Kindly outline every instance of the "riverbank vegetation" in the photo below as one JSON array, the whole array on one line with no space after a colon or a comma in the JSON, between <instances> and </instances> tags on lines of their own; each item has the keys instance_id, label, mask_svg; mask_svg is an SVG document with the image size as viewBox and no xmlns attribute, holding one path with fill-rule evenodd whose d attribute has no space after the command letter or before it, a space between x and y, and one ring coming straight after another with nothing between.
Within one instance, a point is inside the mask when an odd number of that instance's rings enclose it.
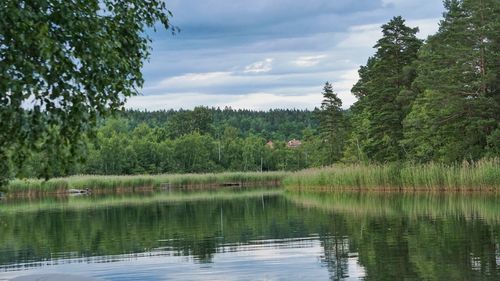
<instances>
[{"instance_id":1,"label":"riverbank vegetation","mask_svg":"<svg viewBox=\"0 0 500 281\"><path fill-rule=\"evenodd\" d=\"M383 36L376 42L376 52L359 71L360 79L351 90L359 99L350 109L350 128L345 143L343 157L351 161L384 163L397 161L455 163L465 161L476 161L484 157L499 156L500 150L500 76L499 51L500 29L498 2L490 0L485 1L464 0L460 1L445 1L445 12L437 33L428 37L424 42L416 38L418 28L408 27L402 17L396 17L382 27Z\"/></svg>"},{"instance_id":2,"label":"riverbank vegetation","mask_svg":"<svg viewBox=\"0 0 500 281\"><path fill-rule=\"evenodd\" d=\"M91 193L106 193L127 192L145 190L166 190L174 188L193 189L201 188L206 189L223 186L231 187L254 186L277 186L286 174L281 172L253 173L249 172L245 173L236 173L200 174L138 175L130 176L94 176L90 175L80 176L74 176L62 178L55 178L47 181L39 179L12 180L3 190L9 196L24 196L28 195L61 194L67 193L72 190L81 191L86 191L88 188Z\"/></svg>"},{"instance_id":3,"label":"riverbank vegetation","mask_svg":"<svg viewBox=\"0 0 500 281\"><path fill-rule=\"evenodd\" d=\"M106 193L127 192L145 190L162 190L174 188L193 189L207 189L215 187L252 186L282 186L290 190L357 191L402 191L406 192L425 191L450 191L457 192L480 191L496 192L500 191L500 158L493 158L470 163L465 161L460 164L449 165L440 163L412 164L408 163L393 164L350 164L334 165L329 167L308 169L295 172L236 172L197 174L172 174L150 175L112 176L85 175L51 179L47 181L36 179L13 180L3 190L9 196L18 196L68 193L72 190L89 190L96 193Z\"/></svg>"},{"instance_id":4,"label":"riverbank vegetation","mask_svg":"<svg viewBox=\"0 0 500 281\"><path fill-rule=\"evenodd\" d=\"M290 189L328 190L333 191L343 190L378 191L494 191L500 191L500 159L483 160L471 163L465 162L461 164L449 165L438 163L416 164L405 163L397 164L374 164L366 165L362 164L338 165L326 168L305 170L294 173L284 179L284 186Z\"/></svg>"}]
</instances>

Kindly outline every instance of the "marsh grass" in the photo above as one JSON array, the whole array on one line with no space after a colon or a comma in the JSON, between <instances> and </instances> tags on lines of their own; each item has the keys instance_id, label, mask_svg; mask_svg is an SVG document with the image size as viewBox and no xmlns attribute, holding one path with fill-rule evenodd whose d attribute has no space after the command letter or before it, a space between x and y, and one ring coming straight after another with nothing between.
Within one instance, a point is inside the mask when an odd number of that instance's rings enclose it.
<instances>
[{"instance_id":1,"label":"marsh grass","mask_svg":"<svg viewBox=\"0 0 500 281\"><path fill-rule=\"evenodd\" d=\"M349 165L338 165L325 168L300 171L286 177L283 182L286 187L291 189L332 190L378 190L419 191L497 191L500 184L500 158L479 161L471 164L467 162L461 164L449 165L435 163L423 164L375 164L365 165L361 164Z\"/></svg>"},{"instance_id":2,"label":"marsh grass","mask_svg":"<svg viewBox=\"0 0 500 281\"><path fill-rule=\"evenodd\" d=\"M167 187L188 188L205 188L228 184L235 184L243 186L268 184L277 185L284 177L287 173L277 172L267 172L263 173L257 172L236 172L232 173L204 174L174 174L152 175L114 176L104 176L90 175L74 176L63 178L55 178L47 181L36 179L17 179L12 181L2 190L8 194L20 193L25 194L34 194L64 193L71 189L89 189L95 192L113 192L127 190L132 190L142 188L148 188L153 190Z\"/></svg>"},{"instance_id":3,"label":"marsh grass","mask_svg":"<svg viewBox=\"0 0 500 281\"><path fill-rule=\"evenodd\" d=\"M191 189L203 189L215 187L227 184L235 184L240 186L277 185L281 182L287 189L321 190L331 191L342 190L350 190L415 191L489 191L498 192L500 184L500 158L487 159L472 163L465 162L460 164L450 165L436 163L422 164L395 164L369 164L336 165L331 167L305 170L293 173L277 172L231 172L212 174L174 174L152 175L114 176L100 176L86 175L52 179L47 181L34 179L13 180L1 191L11 194L37 195L55 193L65 193L70 189L88 189L98 193L116 192L140 189L146 189L155 190L169 187Z\"/></svg>"}]
</instances>

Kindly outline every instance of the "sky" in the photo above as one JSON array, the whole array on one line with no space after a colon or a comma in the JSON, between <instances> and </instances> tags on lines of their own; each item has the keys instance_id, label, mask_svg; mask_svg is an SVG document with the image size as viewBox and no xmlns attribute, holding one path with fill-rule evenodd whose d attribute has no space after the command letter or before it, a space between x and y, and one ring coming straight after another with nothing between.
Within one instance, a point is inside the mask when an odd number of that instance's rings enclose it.
<instances>
[{"instance_id":1,"label":"sky","mask_svg":"<svg viewBox=\"0 0 500 281\"><path fill-rule=\"evenodd\" d=\"M167 6L174 15L171 19L172 24L180 28L180 32L174 35L169 31L148 32L153 41L151 55L143 68L145 83L140 96L130 98L126 104L127 108L144 110L191 109L197 106L244 108L255 110L264 110L279 108L313 109L321 105L323 84L330 81L343 103L343 107L347 108L357 100L349 91L358 78L357 71L376 50L372 48L381 36L380 26L395 16L402 15L407 21L407 25L421 28L417 36L423 39L436 32L444 9L441 0L223 0L166 0Z\"/></svg>"}]
</instances>

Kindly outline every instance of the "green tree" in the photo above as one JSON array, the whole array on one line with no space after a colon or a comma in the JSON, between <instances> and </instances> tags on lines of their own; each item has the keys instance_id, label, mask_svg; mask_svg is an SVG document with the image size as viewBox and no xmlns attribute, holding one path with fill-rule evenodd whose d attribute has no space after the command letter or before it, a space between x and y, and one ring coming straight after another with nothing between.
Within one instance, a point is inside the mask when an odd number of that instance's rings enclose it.
<instances>
[{"instance_id":1,"label":"green tree","mask_svg":"<svg viewBox=\"0 0 500 281\"><path fill-rule=\"evenodd\" d=\"M177 138L177 137L195 132L199 132L201 134L210 134L214 133L213 122L213 117L212 113L208 108L204 107L197 107L193 110L181 110L168 121L167 126L169 131L172 138Z\"/></svg>"},{"instance_id":2,"label":"green tree","mask_svg":"<svg viewBox=\"0 0 500 281\"><path fill-rule=\"evenodd\" d=\"M129 162L126 157L128 156L126 148L128 147L127 139L120 135L115 134L109 138L105 138L101 139L100 144L99 153L100 173L107 174L119 175L124 173Z\"/></svg>"},{"instance_id":3,"label":"green tree","mask_svg":"<svg viewBox=\"0 0 500 281\"><path fill-rule=\"evenodd\" d=\"M445 1L446 12L440 26L438 33L430 37L419 53L418 74L413 86L421 92L410 113L404 121L405 137L402 142L409 154L411 160L426 161L436 160L448 162L482 158L488 152L492 155L498 155L498 132L500 117L500 63L500 6L496 0L483 0L479 1L469 0Z\"/></svg>"},{"instance_id":4,"label":"green tree","mask_svg":"<svg viewBox=\"0 0 500 281\"><path fill-rule=\"evenodd\" d=\"M158 21L168 30L170 13L163 1L155 0L150 1L134 0L123 1L105 0L71 1L43 0L3 0L0 5L0 184L4 184L10 175L10 162L14 160L19 167L29 151L48 151L52 155L68 161L76 157L82 135L91 133L98 116L102 116L121 108L126 98L137 94L143 83L141 71L144 61L149 55L149 39L145 29L153 28ZM70 154L58 152L68 150Z\"/></svg>"},{"instance_id":5,"label":"green tree","mask_svg":"<svg viewBox=\"0 0 500 281\"><path fill-rule=\"evenodd\" d=\"M347 150L351 152L349 156L356 155L365 155L370 160L379 162L400 160L404 157L403 149L399 143L403 136L402 121L405 117L415 97L414 92L410 90L415 74L414 63L417 58L417 53L422 44L421 40L415 36L419 29L406 26L405 20L398 15L382 26L383 37L378 40L375 46L377 50L375 55L368 59L367 65L360 68L359 73L360 79L353 88L352 91L359 99L355 105L356 109L352 111L351 125L353 129Z\"/></svg>"},{"instance_id":6,"label":"green tree","mask_svg":"<svg viewBox=\"0 0 500 281\"><path fill-rule=\"evenodd\" d=\"M171 172L175 172L174 151L173 141L167 140L165 140L158 145L158 150L159 166L158 168L160 172L164 173Z\"/></svg>"},{"instance_id":7,"label":"green tree","mask_svg":"<svg viewBox=\"0 0 500 281\"><path fill-rule=\"evenodd\" d=\"M263 162L265 144L265 140L261 138L254 135L251 135L245 139L243 143L242 151L243 165L243 171L261 171L261 160Z\"/></svg>"},{"instance_id":8,"label":"green tree","mask_svg":"<svg viewBox=\"0 0 500 281\"><path fill-rule=\"evenodd\" d=\"M323 100L321 105L321 109L318 113L318 116L323 143L324 159L323 164L328 165L338 161L342 155L345 129L343 112L341 108L342 104L341 100L333 90L332 84L326 82L323 89Z\"/></svg>"},{"instance_id":9,"label":"green tree","mask_svg":"<svg viewBox=\"0 0 500 281\"><path fill-rule=\"evenodd\" d=\"M242 140L238 134L238 129L234 127L225 125L221 140L220 139L217 147L218 157L220 154L220 160L219 164L225 169L230 170L243 170L242 147L243 147Z\"/></svg>"},{"instance_id":10,"label":"green tree","mask_svg":"<svg viewBox=\"0 0 500 281\"><path fill-rule=\"evenodd\" d=\"M212 137L206 135L202 135L198 132L194 132L183 136L175 140L174 147L174 158L181 172L188 172L192 173L201 172L208 172L216 170L215 157L216 146Z\"/></svg>"}]
</instances>

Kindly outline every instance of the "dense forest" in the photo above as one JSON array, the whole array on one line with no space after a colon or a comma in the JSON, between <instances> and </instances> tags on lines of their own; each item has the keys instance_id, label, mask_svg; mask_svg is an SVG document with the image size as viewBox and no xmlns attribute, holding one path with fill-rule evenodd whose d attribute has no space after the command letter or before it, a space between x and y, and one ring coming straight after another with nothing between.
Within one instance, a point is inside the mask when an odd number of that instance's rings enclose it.
<instances>
[{"instance_id":1,"label":"dense forest","mask_svg":"<svg viewBox=\"0 0 500 281\"><path fill-rule=\"evenodd\" d=\"M319 111L284 110L256 111L197 107L193 110L176 110L149 112L131 110L122 112L113 117L101 121L95 140L86 142L86 161L73 163L61 162L57 166L58 158L48 153L32 154L19 171L20 177L31 177L49 172L50 176L60 176L70 174L122 174L242 171L296 170L311 166L325 165L330 163L316 163L312 161L327 161L313 145L317 145L315 138L318 126L317 115ZM288 145L288 140L301 140L302 145ZM53 161L46 166L43 161ZM50 171L45 170L48 166L52 167Z\"/></svg>"},{"instance_id":2,"label":"dense forest","mask_svg":"<svg viewBox=\"0 0 500 281\"><path fill-rule=\"evenodd\" d=\"M349 110L342 110L342 103L335 92L335 84L325 83L323 92L324 100L314 111L288 110L272 110L265 112L199 107L189 110L147 112L137 111L126 111L101 121L95 138L90 138L82 148L85 161L63 162L57 165L59 157L48 150L24 156L22 168L14 169L18 177L32 177L41 175L60 176L79 173L100 174L174 173L197 172L292 170L329 165L339 162L383 163L408 161L417 163L434 162L452 163L500 156L500 6L498 0L445 0L446 11L437 32L424 41L417 38L418 27L409 27L401 16L395 17L382 26L382 36L375 45L376 51L359 70L359 80L351 90L358 100Z\"/></svg>"}]
</instances>

